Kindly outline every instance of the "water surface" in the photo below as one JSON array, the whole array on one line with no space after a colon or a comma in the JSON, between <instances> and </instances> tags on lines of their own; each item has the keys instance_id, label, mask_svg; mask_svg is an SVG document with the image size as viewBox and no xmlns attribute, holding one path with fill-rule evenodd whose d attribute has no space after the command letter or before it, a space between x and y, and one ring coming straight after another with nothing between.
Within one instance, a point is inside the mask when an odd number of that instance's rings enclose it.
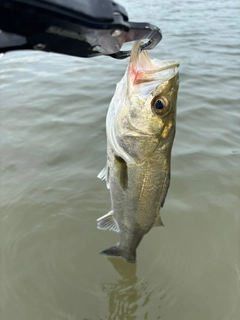
<instances>
[{"instance_id":1,"label":"water surface","mask_svg":"<svg viewBox=\"0 0 240 320\"><path fill-rule=\"evenodd\" d=\"M163 40L149 55L159 59L180 59L180 86L178 104L177 130L172 157L172 175L171 184L165 204L161 214L166 227L153 229L144 238L138 249L137 265L130 264L120 259L107 259L98 252L118 242L118 234L96 230L96 219L109 211L110 207L109 193L104 183L95 177L105 164L106 154L105 119L108 106L117 82L121 79L128 61L118 61L105 57L82 59L31 51L9 53L0 59L0 250L0 310L1 320L123 320L143 319L154 320L238 320L240 316L240 140L240 115L239 111L240 91L240 50L239 3L235 1L165 1L125 1L119 1L127 10L131 20L150 22L159 26L163 33Z\"/></svg>"}]
</instances>

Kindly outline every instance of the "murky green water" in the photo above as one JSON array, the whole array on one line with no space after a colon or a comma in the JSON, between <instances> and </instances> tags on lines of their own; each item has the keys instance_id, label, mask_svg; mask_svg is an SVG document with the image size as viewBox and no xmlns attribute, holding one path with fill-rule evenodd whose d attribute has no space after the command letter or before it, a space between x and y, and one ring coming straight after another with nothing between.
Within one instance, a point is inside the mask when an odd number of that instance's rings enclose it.
<instances>
[{"instance_id":1,"label":"murky green water","mask_svg":"<svg viewBox=\"0 0 240 320\"><path fill-rule=\"evenodd\" d=\"M0 233L0 310L1 320L131 320L135 319L162 320L238 320L240 316L240 116L239 108L240 94L240 33L239 20L240 6L237 1L145 1L120 1L128 11L131 20L152 22L162 28L163 41L149 54L159 59L177 58L181 62L178 106L177 133L172 154L172 175L171 186L161 215L166 227L153 229L144 238L139 248L137 265L130 264L120 259L109 259L97 253L118 241L118 234L96 230L96 219L110 210L110 197L104 183L97 179L97 175L104 165L106 156L105 119L107 108L115 87L125 70L128 61L117 61L110 58L78 59L52 54L25 52L8 53L0 61Z\"/></svg>"}]
</instances>

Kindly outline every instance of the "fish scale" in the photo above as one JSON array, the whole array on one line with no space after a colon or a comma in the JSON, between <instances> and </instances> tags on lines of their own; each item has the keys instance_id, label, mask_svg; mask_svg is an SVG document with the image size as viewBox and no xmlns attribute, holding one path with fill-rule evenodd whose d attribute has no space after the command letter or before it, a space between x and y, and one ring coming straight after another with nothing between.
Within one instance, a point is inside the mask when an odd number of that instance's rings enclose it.
<instances>
[{"instance_id":1,"label":"fish scale","mask_svg":"<svg viewBox=\"0 0 240 320\"><path fill-rule=\"evenodd\" d=\"M179 63L174 60L162 60L150 59L147 52L140 50L141 42L135 42L132 49L129 65L122 79L117 85L115 93L109 106L106 122L107 142L107 164L97 177L106 180L110 191L112 209L108 214L97 219L98 228L104 230L110 230L120 233L120 241L115 245L100 252L109 256L121 257L132 263L136 263L136 250L146 233L150 231L152 227L163 225L160 215L160 209L164 203L170 183L170 174L171 152L175 134L176 122L176 108L179 80L178 69Z\"/></svg>"}]
</instances>

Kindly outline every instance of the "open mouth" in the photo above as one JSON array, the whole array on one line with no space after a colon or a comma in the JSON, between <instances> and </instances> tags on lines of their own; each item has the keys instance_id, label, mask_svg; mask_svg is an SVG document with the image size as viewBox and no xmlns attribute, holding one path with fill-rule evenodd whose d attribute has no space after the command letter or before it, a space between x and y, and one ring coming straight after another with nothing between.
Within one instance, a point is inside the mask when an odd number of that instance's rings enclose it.
<instances>
[{"instance_id":1,"label":"open mouth","mask_svg":"<svg viewBox=\"0 0 240 320\"><path fill-rule=\"evenodd\" d=\"M149 74L158 73L166 70L178 68L180 64L178 61L174 60L164 60L160 62L164 64L162 66L155 69L155 68L151 70L145 70L144 72L145 74Z\"/></svg>"},{"instance_id":2,"label":"open mouth","mask_svg":"<svg viewBox=\"0 0 240 320\"><path fill-rule=\"evenodd\" d=\"M177 74L180 63L176 60L158 60L154 59L150 60L148 56L147 52L142 51L137 57L134 58L137 59L132 61L129 66L129 77L133 84L136 85L143 83L157 81L163 82L164 81L171 78Z\"/></svg>"},{"instance_id":3,"label":"open mouth","mask_svg":"<svg viewBox=\"0 0 240 320\"><path fill-rule=\"evenodd\" d=\"M169 80L175 76L178 72L179 62L176 60L161 60L163 61L156 60L152 60L148 59L151 64L151 68L146 69L140 68L138 70L138 63L134 66L135 68L134 76L132 72L130 79L129 77L130 82L133 86L132 87L133 92L134 92L146 97L154 88L164 82ZM149 67L149 62L148 65Z\"/></svg>"}]
</instances>

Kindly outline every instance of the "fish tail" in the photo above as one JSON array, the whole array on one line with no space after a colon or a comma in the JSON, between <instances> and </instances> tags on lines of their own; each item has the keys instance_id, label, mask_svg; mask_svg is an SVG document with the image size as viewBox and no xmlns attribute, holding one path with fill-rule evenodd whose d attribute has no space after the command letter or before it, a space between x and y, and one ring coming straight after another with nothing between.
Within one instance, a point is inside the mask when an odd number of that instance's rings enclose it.
<instances>
[{"instance_id":1,"label":"fish tail","mask_svg":"<svg viewBox=\"0 0 240 320\"><path fill-rule=\"evenodd\" d=\"M108 256L117 257L121 257L127 261L131 263L136 263L136 250L130 254L127 254L122 251L118 242L118 244L115 245L100 252L100 254L103 254Z\"/></svg>"}]
</instances>

